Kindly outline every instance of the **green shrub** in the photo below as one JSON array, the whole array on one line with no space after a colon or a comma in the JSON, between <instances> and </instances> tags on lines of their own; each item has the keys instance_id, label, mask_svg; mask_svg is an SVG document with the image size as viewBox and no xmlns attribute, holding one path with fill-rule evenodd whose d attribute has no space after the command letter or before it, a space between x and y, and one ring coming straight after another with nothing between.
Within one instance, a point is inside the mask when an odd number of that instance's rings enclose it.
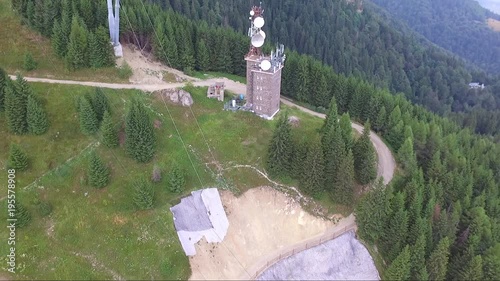
<instances>
[{"instance_id":1,"label":"green shrub","mask_svg":"<svg viewBox=\"0 0 500 281\"><path fill-rule=\"evenodd\" d=\"M27 71L31 71L36 69L37 67L37 63L34 59L31 53L30 54L29 52L25 54L24 59L23 68Z\"/></svg>"},{"instance_id":2,"label":"green shrub","mask_svg":"<svg viewBox=\"0 0 500 281\"><path fill-rule=\"evenodd\" d=\"M154 205L154 189L151 183L148 181L142 178L134 182L134 192L133 201L136 207L141 210L150 209L152 209Z\"/></svg>"},{"instance_id":3,"label":"green shrub","mask_svg":"<svg viewBox=\"0 0 500 281\"><path fill-rule=\"evenodd\" d=\"M118 67L118 76L123 79L127 79L131 77L133 73L132 68L125 62L121 65L123 66Z\"/></svg>"}]
</instances>

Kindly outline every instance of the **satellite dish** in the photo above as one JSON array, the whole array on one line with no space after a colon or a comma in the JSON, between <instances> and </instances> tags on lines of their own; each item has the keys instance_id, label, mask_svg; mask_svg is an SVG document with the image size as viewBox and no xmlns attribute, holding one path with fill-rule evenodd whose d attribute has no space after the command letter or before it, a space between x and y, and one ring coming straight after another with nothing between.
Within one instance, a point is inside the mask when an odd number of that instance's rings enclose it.
<instances>
[{"instance_id":1,"label":"satellite dish","mask_svg":"<svg viewBox=\"0 0 500 281\"><path fill-rule=\"evenodd\" d=\"M254 22L255 27L260 28L262 28L263 27L265 23L264 18L260 17L257 17L255 18L253 24Z\"/></svg>"},{"instance_id":2,"label":"satellite dish","mask_svg":"<svg viewBox=\"0 0 500 281\"><path fill-rule=\"evenodd\" d=\"M268 60L263 60L260 65L261 69L264 71L266 71L270 69L271 67L271 62Z\"/></svg>"},{"instance_id":3,"label":"satellite dish","mask_svg":"<svg viewBox=\"0 0 500 281\"><path fill-rule=\"evenodd\" d=\"M265 41L265 33L262 31L259 32L252 36L251 41L252 46L258 48L263 46Z\"/></svg>"},{"instance_id":4,"label":"satellite dish","mask_svg":"<svg viewBox=\"0 0 500 281\"><path fill-rule=\"evenodd\" d=\"M250 12L251 17L252 16L256 13L252 10Z\"/></svg>"}]
</instances>

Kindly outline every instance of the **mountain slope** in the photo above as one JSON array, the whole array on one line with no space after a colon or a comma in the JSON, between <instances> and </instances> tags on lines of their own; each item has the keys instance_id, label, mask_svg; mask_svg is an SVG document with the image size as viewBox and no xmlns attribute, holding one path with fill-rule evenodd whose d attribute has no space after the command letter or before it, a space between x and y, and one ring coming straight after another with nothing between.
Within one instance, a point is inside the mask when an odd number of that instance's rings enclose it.
<instances>
[{"instance_id":1,"label":"mountain slope","mask_svg":"<svg viewBox=\"0 0 500 281\"><path fill-rule=\"evenodd\" d=\"M434 43L450 51L492 73L500 73L500 34L495 32L488 26L487 21L490 18L499 20L500 16L492 12L483 8L476 2L471 0L372 0L375 4L379 5L387 10L394 16L408 24L412 29L421 34Z\"/></svg>"}]
</instances>

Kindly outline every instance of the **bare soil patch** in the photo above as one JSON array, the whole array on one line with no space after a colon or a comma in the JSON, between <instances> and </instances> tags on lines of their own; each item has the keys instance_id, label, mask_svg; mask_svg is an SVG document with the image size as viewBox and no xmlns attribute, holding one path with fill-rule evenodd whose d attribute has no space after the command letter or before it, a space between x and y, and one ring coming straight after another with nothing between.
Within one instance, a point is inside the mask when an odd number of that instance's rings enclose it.
<instances>
[{"instance_id":1,"label":"bare soil patch","mask_svg":"<svg viewBox=\"0 0 500 281\"><path fill-rule=\"evenodd\" d=\"M230 191L220 191L221 198L230 222L228 232L222 243L216 244L208 244L204 238L196 246L197 255L189 259L193 273L190 280L209 279L237 279L245 275L249 268L263 257L270 254L316 235L323 233L333 226L333 222L312 216L301 208L300 204L291 197L269 187L260 187L249 190L239 197L235 197Z\"/></svg>"},{"instance_id":2,"label":"bare soil patch","mask_svg":"<svg viewBox=\"0 0 500 281\"><path fill-rule=\"evenodd\" d=\"M500 32L500 21L499 21L491 18L490 17L487 21L489 27L495 31L498 32Z\"/></svg>"}]
</instances>

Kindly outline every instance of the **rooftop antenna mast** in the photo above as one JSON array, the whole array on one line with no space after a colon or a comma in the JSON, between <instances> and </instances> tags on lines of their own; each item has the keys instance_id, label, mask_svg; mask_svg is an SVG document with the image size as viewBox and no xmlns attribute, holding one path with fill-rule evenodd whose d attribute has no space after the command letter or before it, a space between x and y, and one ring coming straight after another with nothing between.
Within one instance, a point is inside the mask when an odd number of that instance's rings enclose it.
<instances>
[{"instance_id":1,"label":"rooftop antenna mast","mask_svg":"<svg viewBox=\"0 0 500 281\"><path fill-rule=\"evenodd\" d=\"M263 16L264 10L262 7L262 2L260 2L260 6L253 6L250 12L249 20L251 21L251 25L248 32L248 36L251 37L251 45L250 50L248 54L249 56L256 55L260 56L262 53L261 48L264 44L266 36L265 32L262 29L265 23Z\"/></svg>"},{"instance_id":2,"label":"rooftop antenna mast","mask_svg":"<svg viewBox=\"0 0 500 281\"><path fill-rule=\"evenodd\" d=\"M119 57L123 57L122 47L119 41L119 33L120 19L119 15L120 5L120 0L115 0L114 13L113 10L113 0L107 0L108 12L108 18L110 37L111 42L114 48L115 56Z\"/></svg>"}]
</instances>

